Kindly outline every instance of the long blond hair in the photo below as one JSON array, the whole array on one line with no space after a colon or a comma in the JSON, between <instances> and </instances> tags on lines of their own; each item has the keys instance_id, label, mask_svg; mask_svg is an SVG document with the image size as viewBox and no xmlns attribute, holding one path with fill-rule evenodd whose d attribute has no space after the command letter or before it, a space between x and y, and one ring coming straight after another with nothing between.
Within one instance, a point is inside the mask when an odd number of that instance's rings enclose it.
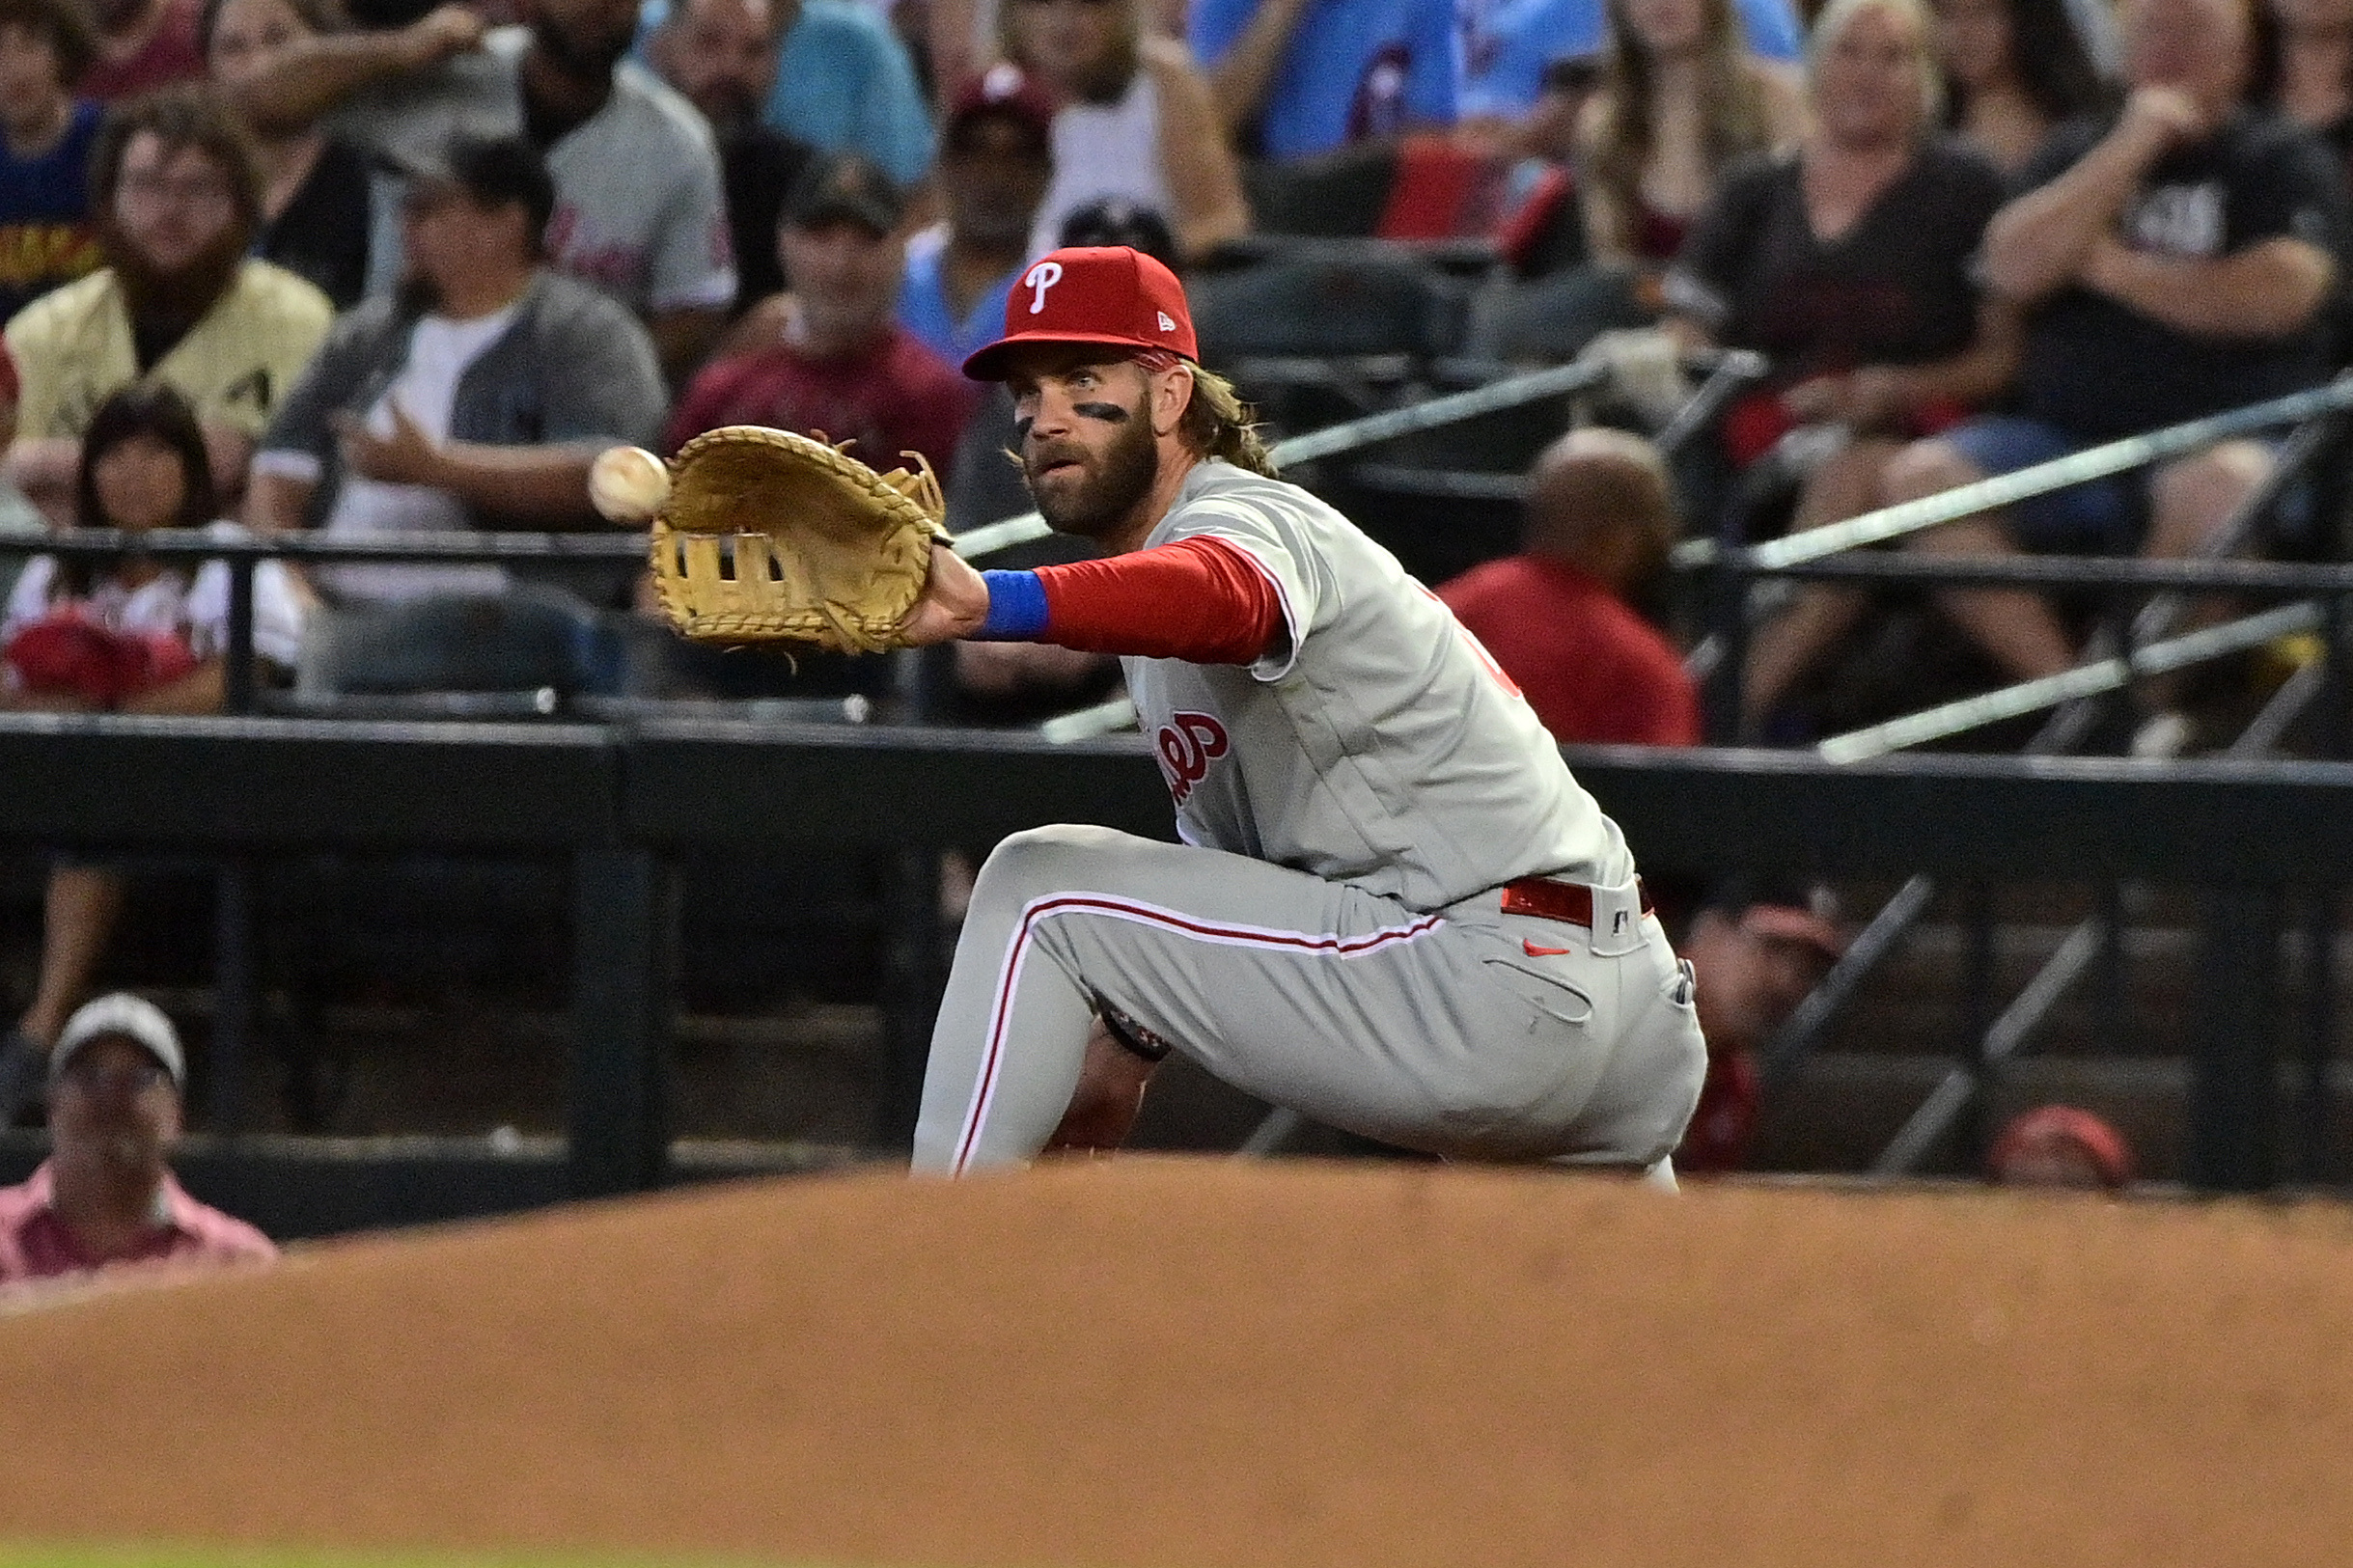
<instances>
[{"instance_id":1,"label":"long blond hair","mask_svg":"<svg viewBox=\"0 0 2353 1568\"><path fill-rule=\"evenodd\" d=\"M1219 458L1265 478L1278 478L1273 458L1259 435L1255 409L1241 400L1231 381L1198 365L1188 364L1194 387L1179 424L1179 433L1187 447L1202 458Z\"/></svg>"},{"instance_id":2,"label":"long blond hair","mask_svg":"<svg viewBox=\"0 0 2353 1568\"><path fill-rule=\"evenodd\" d=\"M1658 88L1656 66L1626 16L1623 0L1608 0L1609 36L1596 133L1590 157L1590 175L1598 190L1627 221L1642 206L1640 182L1656 147L1653 127ZM1774 140L1764 90L1748 62L1747 41L1731 0L1702 0L1703 16L1700 98L1705 118L1701 146L1712 175L1742 154L1769 150Z\"/></svg>"}]
</instances>

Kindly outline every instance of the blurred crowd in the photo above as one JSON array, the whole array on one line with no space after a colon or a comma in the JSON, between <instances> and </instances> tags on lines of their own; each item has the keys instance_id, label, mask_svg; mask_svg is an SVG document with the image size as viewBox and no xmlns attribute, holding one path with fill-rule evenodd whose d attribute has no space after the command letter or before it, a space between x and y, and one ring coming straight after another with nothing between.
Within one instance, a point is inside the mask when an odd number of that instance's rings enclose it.
<instances>
[{"instance_id":1,"label":"blurred crowd","mask_svg":"<svg viewBox=\"0 0 2353 1568\"><path fill-rule=\"evenodd\" d=\"M2325 380L2347 361L2353 0L0 0L0 509L20 528L314 530L352 538L468 530L591 530L586 464L614 442L672 451L704 429L745 421L824 434L878 465L928 463L961 530L1023 510L1007 405L959 374L1036 257L1061 243L1133 244L1198 279L1276 257L1268 235L1335 234L1475 263L1459 350L1491 367L1595 356L1614 372L1608 422L1550 444L1529 473L1524 549L1440 587L1565 741L1696 743L1701 706L1651 589L1672 541L1736 495L1780 494L1754 526L1797 531ZM708 658L647 636L637 574L619 568L358 564L257 576L255 650L297 696L526 687L639 695L756 696L857 687L872 671ZM0 701L18 707L190 713L221 706L230 590L222 567L181 572L137 557L8 559ZM2274 471L2281 443L2243 439L1910 536L1915 552L2187 554L2216 548ZM1873 621L1871 594L1820 584L1789 594L1758 624L1743 673L1746 739L1811 734L1825 675ZM19 1028L37 1069L65 1030L121 895L112 870L67 864L52 876L42 987ZM1999 678L2052 674L2079 657L2080 608L2029 591L1968 588L1929 602ZM964 648L949 683L971 712L1033 715L1108 690L1115 673L1083 656ZM1653 448L1708 348L1754 349L1771 368L1683 453ZM2331 553L2333 522L2308 487L2289 487L2249 548ZM2168 756L2197 743L2173 688L2150 686L2134 745ZM1836 934L1808 929L1799 945L1827 962Z\"/></svg>"},{"instance_id":2,"label":"blurred crowd","mask_svg":"<svg viewBox=\"0 0 2353 1568\"><path fill-rule=\"evenodd\" d=\"M1062 242L1135 243L1198 275L1266 258L1265 235L1315 232L1482 247L1462 349L1490 365L1598 355L1612 366L1629 429L1656 429L1690 390L1682 366L1710 346L1757 350L1771 367L1624 527L1651 536L1716 511L1725 482L1769 473L1787 500L1761 527L1803 529L2319 381L2345 358L2346 170L2353 140L2353 3L2308 0L1833 0L1813 15L1769 0L496 0L421 10L414 0L0 0L0 278L10 498L51 526L211 523L344 536L590 528L583 465L615 441L664 448L735 421L822 432L881 465L921 458L941 475L958 529L1023 509L1003 448L1009 418L958 373L1032 260ZM273 579L264 657L313 693L448 687L448 599L491 599L514 646L568 648L567 689L756 696L759 678L719 661L631 657L626 573L359 564ZM47 705L204 704L218 636L195 581L154 586L129 567L25 573L7 612L12 699ZM1454 595L1539 664L1597 639L1641 668L1642 702L1599 738L1696 739L1696 718L1640 616L1611 617L1658 567L1658 545L1569 544L1539 471L1528 563ZM2265 481L2277 446L2243 441L1914 536L1922 552L2198 552ZM1790 733L1809 684L1871 608L1860 591L1813 587L1759 626L1742 704L1753 735ZM2043 676L2073 662L2081 626L2033 592L1948 591L1936 606L2004 676ZM2280 547L2320 549L2318 508L2275 508ZM2158 692L2148 744L2187 744Z\"/></svg>"}]
</instances>

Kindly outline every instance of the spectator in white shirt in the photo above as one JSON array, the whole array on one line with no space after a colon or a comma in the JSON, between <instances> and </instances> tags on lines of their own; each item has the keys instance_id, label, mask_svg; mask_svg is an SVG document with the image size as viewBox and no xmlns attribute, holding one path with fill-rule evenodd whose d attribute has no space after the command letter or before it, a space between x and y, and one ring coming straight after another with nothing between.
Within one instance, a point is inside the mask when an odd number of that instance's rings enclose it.
<instances>
[{"instance_id":1,"label":"spectator in white shirt","mask_svg":"<svg viewBox=\"0 0 2353 1568\"><path fill-rule=\"evenodd\" d=\"M1108 198L1124 198L1162 213L1188 262L1249 232L1251 216L1232 152L1218 121L1207 84L1182 44L1148 31L1138 0L1006 0L999 21L1004 52L1054 94L1062 104L1053 128L1053 179L1033 222L1032 254L1053 249L1065 219L1084 206Z\"/></svg>"}]
</instances>

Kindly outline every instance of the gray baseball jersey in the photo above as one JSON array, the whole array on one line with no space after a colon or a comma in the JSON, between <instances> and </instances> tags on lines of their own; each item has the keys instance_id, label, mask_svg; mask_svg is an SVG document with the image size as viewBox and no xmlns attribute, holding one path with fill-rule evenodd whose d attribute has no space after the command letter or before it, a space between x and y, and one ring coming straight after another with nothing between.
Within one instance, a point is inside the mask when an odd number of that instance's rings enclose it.
<instances>
[{"instance_id":1,"label":"gray baseball jersey","mask_svg":"<svg viewBox=\"0 0 2353 1568\"><path fill-rule=\"evenodd\" d=\"M1146 547L1206 535L1240 547L1273 583L1282 598L1287 627L1278 646L1250 668L1134 658L1122 660L1130 692L1175 799L1180 839L1361 886L1418 910L1435 909L1524 875L1554 873L1611 887L1630 880L1633 866L1618 831L1562 762L1556 742L1502 670L1444 605L1404 572L1396 558L1310 492L1218 460L1198 464Z\"/></svg>"},{"instance_id":2,"label":"gray baseball jersey","mask_svg":"<svg viewBox=\"0 0 2353 1568\"><path fill-rule=\"evenodd\" d=\"M914 1153L917 1169L954 1173L1029 1159L1049 1141L1077 1085L1093 1020L1101 1015L1134 1042L1172 1046L1236 1087L1337 1126L1444 1156L1648 1166L1665 1159L1695 1105L1705 1059L1689 974L1640 904L1632 861L1619 832L1570 775L1528 704L1452 614L1342 515L1298 488L1216 461L1196 465L1148 546L1211 534L1244 551L1276 587L1287 624L1275 646L1250 668L1126 659L1131 692L1176 802L1181 846L1092 828L1048 828L1013 837L989 856L974 890L932 1042ZM1537 874L1584 886L1593 908L1590 925L1505 910L1502 885Z\"/></svg>"}]
</instances>

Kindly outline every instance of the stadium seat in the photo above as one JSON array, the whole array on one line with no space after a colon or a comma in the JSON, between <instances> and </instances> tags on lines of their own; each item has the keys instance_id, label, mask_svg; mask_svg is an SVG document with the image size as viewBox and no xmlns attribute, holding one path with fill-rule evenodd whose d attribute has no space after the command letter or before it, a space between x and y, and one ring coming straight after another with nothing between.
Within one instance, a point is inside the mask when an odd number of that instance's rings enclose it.
<instances>
[{"instance_id":1,"label":"stadium seat","mask_svg":"<svg viewBox=\"0 0 2353 1568\"><path fill-rule=\"evenodd\" d=\"M325 612L307 636L292 701L297 710L347 710L387 705L350 700L426 698L420 711L448 710L451 717L552 711L552 701L586 694L612 694L623 685L623 649L620 639L595 610L562 591L525 585L495 594L443 594ZM519 700L506 704L480 701L500 694Z\"/></svg>"},{"instance_id":2,"label":"stadium seat","mask_svg":"<svg viewBox=\"0 0 2353 1568\"><path fill-rule=\"evenodd\" d=\"M1402 246L1379 242L1311 244L1287 250L1244 269L1201 275L1190 287L1194 319L1204 360L1214 367L1256 358L1357 358L1398 355L1422 361L1453 351L1459 341L1462 311L1458 291L1429 264Z\"/></svg>"}]
</instances>

